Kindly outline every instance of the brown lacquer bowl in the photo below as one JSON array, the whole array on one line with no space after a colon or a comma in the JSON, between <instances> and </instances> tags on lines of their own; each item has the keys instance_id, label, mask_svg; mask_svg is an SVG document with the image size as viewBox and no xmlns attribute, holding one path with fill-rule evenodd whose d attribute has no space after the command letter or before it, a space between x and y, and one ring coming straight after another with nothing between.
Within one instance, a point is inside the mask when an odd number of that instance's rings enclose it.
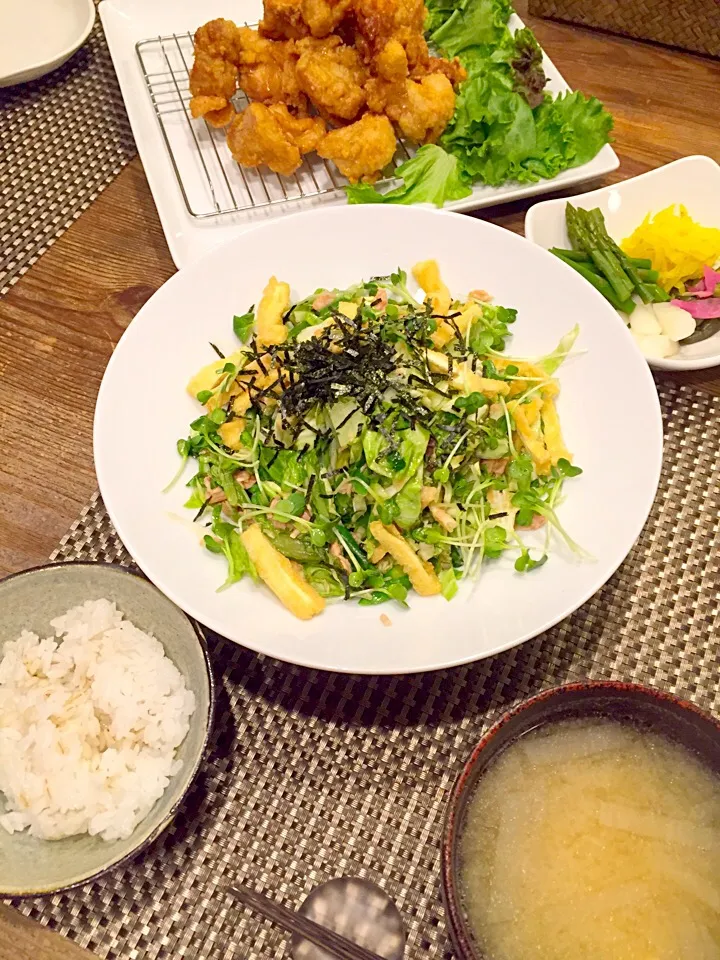
<instances>
[{"instance_id":1,"label":"brown lacquer bowl","mask_svg":"<svg viewBox=\"0 0 720 960\"><path fill-rule=\"evenodd\" d=\"M720 773L720 723L693 705L670 694L638 685L618 682L586 682L571 684L544 691L512 710L490 729L473 751L455 785L449 802L442 848L442 885L449 930L456 952L462 960L491 960L483 952L473 934L464 909L460 872L460 840L467 810L477 782L494 758L513 741L535 729L550 722L572 719L603 717L644 727L690 749L710 767Z\"/></svg>"}]
</instances>

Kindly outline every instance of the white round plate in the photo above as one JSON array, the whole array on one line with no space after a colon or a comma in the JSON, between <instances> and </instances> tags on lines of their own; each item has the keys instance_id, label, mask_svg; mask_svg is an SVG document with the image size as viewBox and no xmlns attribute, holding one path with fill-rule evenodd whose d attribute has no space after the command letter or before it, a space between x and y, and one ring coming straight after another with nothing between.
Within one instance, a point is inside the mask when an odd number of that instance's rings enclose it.
<instances>
[{"instance_id":1,"label":"white round plate","mask_svg":"<svg viewBox=\"0 0 720 960\"><path fill-rule=\"evenodd\" d=\"M95 18L95 5L93 0L0 0L0 88L36 79L54 70L63 64L82 46L91 32Z\"/></svg>"},{"instance_id":2,"label":"white round plate","mask_svg":"<svg viewBox=\"0 0 720 960\"><path fill-rule=\"evenodd\" d=\"M216 632L257 651L298 664L335 671L380 674L425 671L468 662L500 652L542 632L575 610L611 576L637 539L655 496L662 456L662 430L658 399L649 370L616 312L579 275L544 250L499 227L461 215L416 208L355 206L317 210L262 225L181 270L154 295L130 324L109 363L99 392L94 427L95 460L102 497L119 535L146 575L181 608ZM596 559L581 561L555 542L548 564L528 574L516 574L510 556L487 564L477 584L464 583L454 601L413 596L409 611L390 604L371 608L338 601L309 623L297 620L264 588L246 580L218 593L225 576L224 560L200 547L204 527L191 525L183 482L164 495L162 491L179 466L175 445L202 410L184 389L191 375L213 358L209 340L226 353L237 348L231 319L256 303L271 274L289 282L297 299L320 287L345 287L361 279L406 268L425 258L436 258L450 290L459 297L478 287L490 291L499 303L519 310L509 348L513 355L537 356L551 351L576 322L581 328L576 354L559 369L562 390L558 405L568 446L585 473L568 483L560 517L571 535ZM380 614L390 617L392 626L383 626Z\"/></svg>"},{"instance_id":3,"label":"white round plate","mask_svg":"<svg viewBox=\"0 0 720 960\"><path fill-rule=\"evenodd\" d=\"M629 179L587 193L544 201L531 207L525 218L525 238L547 249L554 247L567 248L569 244L565 222L565 209L568 202L585 209L601 208L609 233L618 243L630 235L649 213L656 213L673 204L683 204L692 217L705 226L720 227L720 165L708 156L696 155L683 158ZM707 339L694 344L681 344L679 353L670 358L646 360L652 368L664 370L704 369L720 365L720 331Z\"/></svg>"}]
</instances>

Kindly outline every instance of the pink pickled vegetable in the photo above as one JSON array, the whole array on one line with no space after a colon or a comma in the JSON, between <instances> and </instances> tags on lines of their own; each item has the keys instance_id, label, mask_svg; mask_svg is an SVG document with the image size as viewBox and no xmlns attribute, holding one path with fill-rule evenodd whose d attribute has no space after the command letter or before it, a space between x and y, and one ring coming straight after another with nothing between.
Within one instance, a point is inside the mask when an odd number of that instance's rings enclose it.
<instances>
[{"instance_id":1,"label":"pink pickled vegetable","mask_svg":"<svg viewBox=\"0 0 720 960\"><path fill-rule=\"evenodd\" d=\"M720 283L720 271L717 271L708 266L704 266L703 271L703 279L705 290L714 293L715 289Z\"/></svg>"},{"instance_id":2,"label":"pink pickled vegetable","mask_svg":"<svg viewBox=\"0 0 720 960\"><path fill-rule=\"evenodd\" d=\"M703 279L693 286L687 288L687 293L702 298L713 296L716 288L720 282L720 273L707 265L703 267Z\"/></svg>"},{"instance_id":3,"label":"pink pickled vegetable","mask_svg":"<svg viewBox=\"0 0 720 960\"><path fill-rule=\"evenodd\" d=\"M697 320L705 320L709 319L720 318L720 297L712 297L705 299L701 299L694 301L686 301L674 298L671 302L673 306L679 307L687 311Z\"/></svg>"}]
</instances>

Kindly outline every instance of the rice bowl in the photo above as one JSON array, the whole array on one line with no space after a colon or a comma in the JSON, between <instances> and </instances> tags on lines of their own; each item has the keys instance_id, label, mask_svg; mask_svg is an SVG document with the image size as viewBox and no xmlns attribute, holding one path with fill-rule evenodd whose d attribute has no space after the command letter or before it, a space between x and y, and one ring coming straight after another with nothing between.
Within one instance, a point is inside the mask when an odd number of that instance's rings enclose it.
<instances>
[{"instance_id":1,"label":"rice bowl","mask_svg":"<svg viewBox=\"0 0 720 960\"><path fill-rule=\"evenodd\" d=\"M52 841L84 832L110 840L128 838L167 788L171 777L182 767L174 754L189 730L189 719L195 708L195 697L157 639L138 629L108 599L89 600L50 622L58 639L44 638L25 630L17 640L6 643L0 665L0 787L9 809L0 819L0 825L9 833L26 829L33 836Z\"/></svg>"},{"instance_id":2,"label":"rice bowl","mask_svg":"<svg viewBox=\"0 0 720 960\"><path fill-rule=\"evenodd\" d=\"M50 636L56 628L66 634L63 643L24 637L22 656L34 675L43 667L52 674L53 695L68 706L67 692L75 684L71 704L81 725L87 720L89 702L102 705L95 717L96 725L79 733L73 722L59 725L57 740L39 727L27 741L32 747L21 762L2 772L3 788L25 794L23 810L13 797L0 792L0 897L34 896L57 892L85 882L126 861L159 836L172 821L197 772L207 744L213 714L214 688L205 642L197 626L147 581L119 565L64 562L26 571L0 581L0 656L3 660L0 713L8 709L8 673L12 673L13 701L20 659L16 642L24 629L37 638ZM112 650L114 658L108 672L91 665L91 657L78 655L88 645L83 636L93 632L102 638L103 658ZM72 785L62 781L69 769L67 757L42 764L38 757L50 758L57 741L84 761L76 770ZM67 611L105 597L103 621L91 622L83 615L62 620ZM40 816L32 800L33 792L44 792L44 813ZM34 682L26 677L21 698L33 697ZM130 622L121 627L113 604ZM13 748L2 742L3 764ZM72 637L66 660L61 649ZM105 759L100 766L95 746Z\"/></svg>"}]
</instances>

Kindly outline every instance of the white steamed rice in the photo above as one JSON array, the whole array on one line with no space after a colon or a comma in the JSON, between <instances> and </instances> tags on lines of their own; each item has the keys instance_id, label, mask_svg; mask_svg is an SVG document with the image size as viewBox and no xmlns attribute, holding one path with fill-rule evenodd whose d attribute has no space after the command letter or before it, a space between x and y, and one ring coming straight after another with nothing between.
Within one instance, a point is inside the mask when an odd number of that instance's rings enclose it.
<instances>
[{"instance_id":1,"label":"white steamed rice","mask_svg":"<svg viewBox=\"0 0 720 960\"><path fill-rule=\"evenodd\" d=\"M11 833L27 829L35 837L54 839L85 833L111 840L128 837L162 794L181 765L174 755L188 731L196 699L158 640L136 628L107 598L84 603L51 622L57 638L42 639L26 630L17 640L6 643L0 663L0 789L6 801L6 812L0 816L0 826Z\"/></svg>"}]
</instances>

